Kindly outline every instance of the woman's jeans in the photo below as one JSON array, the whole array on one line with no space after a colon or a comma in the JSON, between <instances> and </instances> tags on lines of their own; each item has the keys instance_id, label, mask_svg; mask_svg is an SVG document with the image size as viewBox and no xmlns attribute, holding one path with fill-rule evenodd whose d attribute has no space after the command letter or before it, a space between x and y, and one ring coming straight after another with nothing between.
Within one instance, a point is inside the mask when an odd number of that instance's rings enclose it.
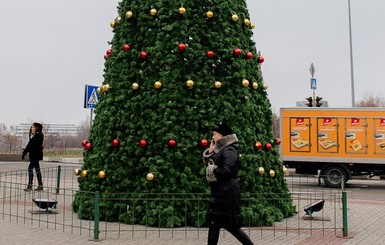
<instances>
[{"instance_id":1,"label":"woman's jeans","mask_svg":"<svg viewBox=\"0 0 385 245\"><path fill-rule=\"evenodd\" d=\"M253 245L253 243L245 232L240 228L226 227L222 227L224 228L236 238L241 244L246 245ZM211 222L209 226L208 241L207 245L217 245L219 238L220 233L221 225L215 222Z\"/></svg>"},{"instance_id":2,"label":"woman's jeans","mask_svg":"<svg viewBox=\"0 0 385 245\"><path fill-rule=\"evenodd\" d=\"M42 180L42 176L40 171L40 167L39 160L30 160L30 162L28 168L28 174L29 178L28 181L28 185L32 185L33 184L33 180L34 176L33 174L33 170L35 167L38 183L38 185L41 186L43 185Z\"/></svg>"}]
</instances>

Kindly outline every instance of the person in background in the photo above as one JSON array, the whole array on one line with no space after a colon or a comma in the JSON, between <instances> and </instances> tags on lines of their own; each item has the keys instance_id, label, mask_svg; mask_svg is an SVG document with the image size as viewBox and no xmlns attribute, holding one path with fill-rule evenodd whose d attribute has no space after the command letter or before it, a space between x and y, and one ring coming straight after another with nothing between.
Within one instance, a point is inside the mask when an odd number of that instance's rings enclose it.
<instances>
[{"instance_id":1,"label":"person in background","mask_svg":"<svg viewBox=\"0 0 385 245\"><path fill-rule=\"evenodd\" d=\"M30 162L28 168L28 183L24 191L30 191L32 190L34 174L33 173L33 169L35 168L37 178L38 182L38 185L35 191L39 191L43 190L42 174L41 174L39 161L43 159L43 146L44 136L42 132L43 127L42 124L36 122L32 124L30 130L29 141L22 154L22 159L24 160L26 155L29 153L29 158Z\"/></svg>"},{"instance_id":2,"label":"person in background","mask_svg":"<svg viewBox=\"0 0 385 245\"><path fill-rule=\"evenodd\" d=\"M208 245L216 245L219 239L220 229L224 228L229 232L244 245L253 245L253 243L246 233L241 228L242 223L240 207L240 188L237 175L239 164L239 143L237 137L227 123L220 122L213 127L213 135L210 147L203 152L203 161L207 164L206 171L206 178L210 184L211 192L211 197L209 209L206 218L206 223L209 229L208 236Z\"/></svg>"}]
</instances>

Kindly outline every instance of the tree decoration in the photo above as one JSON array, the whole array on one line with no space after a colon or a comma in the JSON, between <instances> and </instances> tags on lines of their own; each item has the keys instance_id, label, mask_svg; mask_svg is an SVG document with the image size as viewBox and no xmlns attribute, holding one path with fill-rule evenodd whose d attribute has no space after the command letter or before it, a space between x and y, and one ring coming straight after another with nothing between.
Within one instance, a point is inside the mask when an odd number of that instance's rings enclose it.
<instances>
[{"instance_id":1,"label":"tree decoration","mask_svg":"<svg viewBox=\"0 0 385 245\"><path fill-rule=\"evenodd\" d=\"M88 142L87 140L83 140L81 143L81 144L84 148Z\"/></svg>"},{"instance_id":2,"label":"tree decoration","mask_svg":"<svg viewBox=\"0 0 385 245\"><path fill-rule=\"evenodd\" d=\"M146 175L146 179L149 181L155 180L154 179L155 177L153 173L151 172L150 172Z\"/></svg>"},{"instance_id":3,"label":"tree decoration","mask_svg":"<svg viewBox=\"0 0 385 245\"><path fill-rule=\"evenodd\" d=\"M156 81L154 84L155 89L159 89L162 88L162 83L160 81Z\"/></svg>"},{"instance_id":4,"label":"tree decoration","mask_svg":"<svg viewBox=\"0 0 385 245\"><path fill-rule=\"evenodd\" d=\"M241 55L242 51L241 49L237 48L234 50L234 55L237 57Z\"/></svg>"},{"instance_id":5,"label":"tree decoration","mask_svg":"<svg viewBox=\"0 0 385 245\"><path fill-rule=\"evenodd\" d=\"M81 170L76 168L76 169L73 170L73 174L76 176L79 176L81 174Z\"/></svg>"},{"instance_id":6,"label":"tree decoration","mask_svg":"<svg viewBox=\"0 0 385 245\"><path fill-rule=\"evenodd\" d=\"M239 18L237 14L233 14L231 18L233 22L237 22L239 19Z\"/></svg>"},{"instance_id":7,"label":"tree decoration","mask_svg":"<svg viewBox=\"0 0 385 245\"><path fill-rule=\"evenodd\" d=\"M214 52L210 50L209 51L208 50L206 54L208 58L212 59L214 56Z\"/></svg>"},{"instance_id":8,"label":"tree decoration","mask_svg":"<svg viewBox=\"0 0 385 245\"><path fill-rule=\"evenodd\" d=\"M130 48L131 48L129 44L124 44L123 46L123 50L126 51L130 50Z\"/></svg>"},{"instance_id":9,"label":"tree decoration","mask_svg":"<svg viewBox=\"0 0 385 245\"><path fill-rule=\"evenodd\" d=\"M98 172L98 178L100 179L104 179L106 176L106 174L104 170L102 170Z\"/></svg>"},{"instance_id":10,"label":"tree decoration","mask_svg":"<svg viewBox=\"0 0 385 245\"><path fill-rule=\"evenodd\" d=\"M104 84L106 85L102 85L101 90L102 92L106 92L109 91L110 87L110 85L108 84Z\"/></svg>"},{"instance_id":11,"label":"tree decoration","mask_svg":"<svg viewBox=\"0 0 385 245\"><path fill-rule=\"evenodd\" d=\"M85 148L88 152L89 151L92 149L92 145L89 141L85 146Z\"/></svg>"},{"instance_id":12,"label":"tree decoration","mask_svg":"<svg viewBox=\"0 0 385 245\"><path fill-rule=\"evenodd\" d=\"M247 59L252 59L253 57L253 53L249 51L249 53L248 51L246 55Z\"/></svg>"},{"instance_id":13,"label":"tree decoration","mask_svg":"<svg viewBox=\"0 0 385 245\"><path fill-rule=\"evenodd\" d=\"M288 174L289 172L288 168L287 168L284 166L282 166L282 170L284 174Z\"/></svg>"},{"instance_id":14,"label":"tree decoration","mask_svg":"<svg viewBox=\"0 0 385 245\"><path fill-rule=\"evenodd\" d=\"M139 146L142 148L146 148L148 144L146 140L145 139L141 139L139 142Z\"/></svg>"},{"instance_id":15,"label":"tree decoration","mask_svg":"<svg viewBox=\"0 0 385 245\"><path fill-rule=\"evenodd\" d=\"M142 51L140 54L141 59L143 60L147 59L148 55L149 54L145 51Z\"/></svg>"},{"instance_id":16,"label":"tree decoration","mask_svg":"<svg viewBox=\"0 0 385 245\"><path fill-rule=\"evenodd\" d=\"M131 11L127 11L125 16L126 16L127 19L131 19L133 16L133 12Z\"/></svg>"},{"instance_id":17,"label":"tree decoration","mask_svg":"<svg viewBox=\"0 0 385 245\"><path fill-rule=\"evenodd\" d=\"M251 25L250 24L250 20L246 18L244 20L244 24L247 26Z\"/></svg>"},{"instance_id":18,"label":"tree decoration","mask_svg":"<svg viewBox=\"0 0 385 245\"><path fill-rule=\"evenodd\" d=\"M88 172L87 170L83 170L82 172L81 170L81 176L84 178L87 176Z\"/></svg>"},{"instance_id":19,"label":"tree decoration","mask_svg":"<svg viewBox=\"0 0 385 245\"><path fill-rule=\"evenodd\" d=\"M253 82L253 87L256 91L257 90L259 86L257 82Z\"/></svg>"},{"instance_id":20,"label":"tree decoration","mask_svg":"<svg viewBox=\"0 0 385 245\"><path fill-rule=\"evenodd\" d=\"M153 7L150 11L150 15L152 16L156 16L157 14L157 10L154 8Z\"/></svg>"},{"instance_id":21,"label":"tree decoration","mask_svg":"<svg viewBox=\"0 0 385 245\"><path fill-rule=\"evenodd\" d=\"M263 85L263 90L267 90L269 85L267 84L269 83L264 82Z\"/></svg>"},{"instance_id":22,"label":"tree decoration","mask_svg":"<svg viewBox=\"0 0 385 245\"><path fill-rule=\"evenodd\" d=\"M184 43L180 43L178 46L178 50L182 52L186 50L186 45Z\"/></svg>"},{"instance_id":23,"label":"tree decoration","mask_svg":"<svg viewBox=\"0 0 385 245\"><path fill-rule=\"evenodd\" d=\"M275 176L275 171L271 169L269 172L270 176L273 177Z\"/></svg>"},{"instance_id":24,"label":"tree decoration","mask_svg":"<svg viewBox=\"0 0 385 245\"><path fill-rule=\"evenodd\" d=\"M251 22L250 24L250 28L253 29L255 28L255 23Z\"/></svg>"},{"instance_id":25,"label":"tree decoration","mask_svg":"<svg viewBox=\"0 0 385 245\"><path fill-rule=\"evenodd\" d=\"M175 147L176 147L177 144L175 140L174 139L170 139L168 142L168 146L172 148Z\"/></svg>"},{"instance_id":26,"label":"tree decoration","mask_svg":"<svg viewBox=\"0 0 385 245\"><path fill-rule=\"evenodd\" d=\"M262 53L258 52L258 56L257 60L259 64L260 62L260 64L264 62L264 57L260 54Z\"/></svg>"},{"instance_id":27,"label":"tree decoration","mask_svg":"<svg viewBox=\"0 0 385 245\"><path fill-rule=\"evenodd\" d=\"M112 27L114 29L116 26L116 21L114 20L110 22L111 29Z\"/></svg>"},{"instance_id":28,"label":"tree decoration","mask_svg":"<svg viewBox=\"0 0 385 245\"><path fill-rule=\"evenodd\" d=\"M262 175L266 172L265 171L263 167L259 167L258 171L260 175Z\"/></svg>"},{"instance_id":29,"label":"tree decoration","mask_svg":"<svg viewBox=\"0 0 385 245\"><path fill-rule=\"evenodd\" d=\"M270 143L266 143L265 146L266 151L267 150L271 150L272 149L272 145Z\"/></svg>"},{"instance_id":30,"label":"tree decoration","mask_svg":"<svg viewBox=\"0 0 385 245\"><path fill-rule=\"evenodd\" d=\"M221 82L217 81L214 83L214 87L217 89L221 88L222 85Z\"/></svg>"},{"instance_id":31,"label":"tree decoration","mask_svg":"<svg viewBox=\"0 0 385 245\"><path fill-rule=\"evenodd\" d=\"M247 79L244 79L242 82L242 86L244 87L248 87L250 83L249 82Z\"/></svg>"},{"instance_id":32,"label":"tree decoration","mask_svg":"<svg viewBox=\"0 0 385 245\"><path fill-rule=\"evenodd\" d=\"M105 61L106 60L108 59L108 55L106 53L104 56Z\"/></svg>"},{"instance_id":33,"label":"tree decoration","mask_svg":"<svg viewBox=\"0 0 385 245\"><path fill-rule=\"evenodd\" d=\"M195 85L194 84L193 80L187 80L186 82L186 86L190 88L191 88Z\"/></svg>"},{"instance_id":34,"label":"tree decoration","mask_svg":"<svg viewBox=\"0 0 385 245\"><path fill-rule=\"evenodd\" d=\"M101 93L101 89L103 88L99 87L96 89L96 93L99 94Z\"/></svg>"},{"instance_id":35,"label":"tree decoration","mask_svg":"<svg viewBox=\"0 0 385 245\"><path fill-rule=\"evenodd\" d=\"M131 87L132 87L133 90L138 90L139 88L139 84L137 83L133 83Z\"/></svg>"},{"instance_id":36,"label":"tree decoration","mask_svg":"<svg viewBox=\"0 0 385 245\"><path fill-rule=\"evenodd\" d=\"M213 18L214 14L212 11L207 11L206 13L206 17L210 19Z\"/></svg>"},{"instance_id":37,"label":"tree decoration","mask_svg":"<svg viewBox=\"0 0 385 245\"><path fill-rule=\"evenodd\" d=\"M255 143L255 149L259 150L260 149L263 147L262 143L258 141L258 142Z\"/></svg>"},{"instance_id":38,"label":"tree decoration","mask_svg":"<svg viewBox=\"0 0 385 245\"><path fill-rule=\"evenodd\" d=\"M184 15L186 13L186 9L182 6L178 9L179 14Z\"/></svg>"},{"instance_id":39,"label":"tree decoration","mask_svg":"<svg viewBox=\"0 0 385 245\"><path fill-rule=\"evenodd\" d=\"M112 53L112 49L108 49L106 52L107 55L110 55Z\"/></svg>"},{"instance_id":40,"label":"tree decoration","mask_svg":"<svg viewBox=\"0 0 385 245\"><path fill-rule=\"evenodd\" d=\"M117 147L118 147L120 143L118 139L113 139L111 143L112 147L116 148Z\"/></svg>"},{"instance_id":41,"label":"tree decoration","mask_svg":"<svg viewBox=\"0 0 385 245\"><path fill-rule=\"evenodd\" d=\"M276 138L275 141L276 141L276 145L280 145L281 143L281 139L280 138Z\"/></svg>"},{"instance_id":42,"label":"tree decoration","mask_svg":"<svg viewBox=\"0 0 385 245\"><path fill-rule=\"evenodd\" d=\"M203 139L200 141L200 145L203 147L207 147L209 143L207 139Z\"/></svg>"}]
</instances>

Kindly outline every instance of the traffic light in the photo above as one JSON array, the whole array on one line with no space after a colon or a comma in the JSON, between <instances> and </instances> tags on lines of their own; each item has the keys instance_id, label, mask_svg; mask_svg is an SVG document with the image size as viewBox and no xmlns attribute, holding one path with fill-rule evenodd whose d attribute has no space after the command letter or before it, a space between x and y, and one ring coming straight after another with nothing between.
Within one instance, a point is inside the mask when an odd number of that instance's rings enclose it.
<instances>
[{"instance_id":1,"label":"traffic light","mask_svg":"<svg viewBox=\"0 0 385 245\"><path fill-rule=\"evenodd\" d=\"M318 96L316 98L316 107L320 107L324 104L320 101L324 98Z\"/></svg>"},{"instance_id":2,"label":"traffic light","mask_svg":"<svg viewBox=\"0 0 385 245\"><path fill-rule=\"evenodd\" d=\"M313 98L311 97L309 97L305 99L310 103L305 104L309 107L313 107Z\"/></svg>"}]
</instances>

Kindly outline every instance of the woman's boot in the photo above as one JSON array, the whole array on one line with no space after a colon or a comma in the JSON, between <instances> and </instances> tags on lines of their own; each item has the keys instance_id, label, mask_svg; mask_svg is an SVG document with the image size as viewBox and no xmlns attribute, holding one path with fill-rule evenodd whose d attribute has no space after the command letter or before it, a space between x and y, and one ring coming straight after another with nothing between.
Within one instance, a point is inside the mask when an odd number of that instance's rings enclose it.
<instances>
[{"instance_id":1,"label":"woman's boot","mask_svg":"<svg viewBox=\"0 0 385 245\"><path fill-rule=\"evenodd\" d=\"M31 191L32 189L32 184L28 184L24 190L25 191Z\"/></svg>"}]
</instances>

